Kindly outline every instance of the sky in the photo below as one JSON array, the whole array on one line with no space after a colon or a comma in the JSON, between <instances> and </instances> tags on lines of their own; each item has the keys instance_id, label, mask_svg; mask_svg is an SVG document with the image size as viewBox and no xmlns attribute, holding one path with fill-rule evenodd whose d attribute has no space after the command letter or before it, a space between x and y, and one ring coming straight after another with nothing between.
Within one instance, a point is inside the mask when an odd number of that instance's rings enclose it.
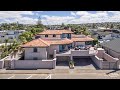
<instances>
[{"instance_id":1,"label":"sky","mask_svg":"<svg viewBox=\"0 0 120 90\"><path fill-rule=\"evenodd\" d=\"M39 15L41 18L42 24L47 25L55 25L64 23L65 24L76 24L87 23L91 23L108 22L120 22L120 11L0 11L0 23L10 23L17 22L17 21L22 24L36 24L38 20Z\"/></svg>"}]
</instances>

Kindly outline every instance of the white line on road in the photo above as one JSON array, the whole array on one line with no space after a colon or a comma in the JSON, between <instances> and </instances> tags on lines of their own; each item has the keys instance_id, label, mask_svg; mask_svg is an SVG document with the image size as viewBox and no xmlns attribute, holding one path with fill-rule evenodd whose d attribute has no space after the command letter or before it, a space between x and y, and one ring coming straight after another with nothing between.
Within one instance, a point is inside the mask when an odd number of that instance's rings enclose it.
<instances>
[{"instance_id":1,"label":"white line on road","mask_svg":"<svg viewBox=\"0 0 120 90\"><path fill-rule=\"evenodd\" d=\"M51 79L51 74L50 74L44 79Z\"/></svg>"},{"instance_id":2,"label":"white line on road","mask_svg":"<svg viewBox=\"0 0 120 90\"><path fill-rule=\"evenodd\" d=\"M25 79L29 79L34 75L30 75L30 76Z\"/></svg>"},{"instance_id":3,"label":"white line on road","mask_svg":"<svg viewBox=\"0 0 120 90\"><path fill-rule=\"evenodd\" d=\"M10 79L12 78L16 75L12 75L12 76L7 79Z\"/></svg>"}]
</instances>

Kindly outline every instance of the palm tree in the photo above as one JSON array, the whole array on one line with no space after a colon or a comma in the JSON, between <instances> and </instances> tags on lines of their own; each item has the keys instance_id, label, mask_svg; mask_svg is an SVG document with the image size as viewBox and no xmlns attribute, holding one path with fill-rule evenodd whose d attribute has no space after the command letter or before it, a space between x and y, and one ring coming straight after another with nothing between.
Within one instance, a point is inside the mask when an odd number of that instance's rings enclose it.
<instances>
[{"instance_id":1,"label":"palm tree","mask_svg":"<svg viewBox=\"0 0 120 90\"><path fill-rule=\"evenodd\" d=\"M19 44L15 39L14 42L13 42L11 50L12 50L11 57L12 59L14 57L15 59L17 52L18 54Z\"/></svg>"},{"instance_id":2,"label":"palm tree","mask_svg":"<svg viewBox=\"0 0 120 90\"><path fill-rule=\"evenodd\" d=\"M9 39L5 39L5 45L6 47L9 41Z\"/></svg>"},{"instance_id":3,"label":"palm tree","mask_svg":"<svg viewBox=\"0 0 120 90\"><path fill-rule=\"evenodd\" d=\"M7 54L8 52L8 46L7 45L9 41L9 39L5 39L5 46Z\"/></svg>"}]
</instances>

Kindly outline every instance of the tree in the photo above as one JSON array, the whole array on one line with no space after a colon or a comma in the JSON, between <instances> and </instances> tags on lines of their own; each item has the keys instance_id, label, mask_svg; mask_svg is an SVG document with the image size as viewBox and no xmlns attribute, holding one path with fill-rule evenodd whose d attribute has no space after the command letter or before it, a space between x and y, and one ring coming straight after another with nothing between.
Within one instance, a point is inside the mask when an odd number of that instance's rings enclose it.
<instances>
[{"instance_id":1,"label":"tree","mask_svg":"<svg viewBox=\"0 0 120 90\"><path fill-rule=\"evenodd\" d=\"M7 54L8 52L8 45L7 45L9 41L9 39L5 39L5 46Z\"/></svg>"},{"instance_id":2,"label":"tree","mask_svg":"<svg viewBox=\"0 0 120 90\"><path fill-rule=\"evenodd\" d=\"M110 26L110 29L113 29L114 27L114 25L112 23Z\"/></svg>"},{"instance_id":3,"label":"tree","mask_svg":"<svg viewBox=\"0 0 120 90\"><path fill-rule=\"evenodd\" d=\"M14 40L11 50L12 50L11 57L12 59L14 57L15 58L17 53L18 53L20 46L20 44L15 40Z\"/></svg>"},{"instance_id":4,"label":"tree","mask_svg":"<svg viewBox=\"0 0 120 90\"><path fill-rule=\"evenodd\" d=\"M107 24L105 25L106 29L109 28L109 24Z\"/></svg>"},{"instance_id":5,"label":"tree","mask_svg":"<svg viewBox=\"0 0 120 90\"><path fill-rule=\"evenodd\" d=\"M92 27L93 30L94 28L95 30L96 26L93 22Z\"/></svg>"},{"instance_id":6,"label":"tree","mask_svg":"<svg viewBox=\"0 0 120 90\"><path fill-rule=\"evenodd\" d=\"M65 25L64 22L63 24L62 22L61 27L63 27L64 29Z\"/></svg>"}]
</instances>

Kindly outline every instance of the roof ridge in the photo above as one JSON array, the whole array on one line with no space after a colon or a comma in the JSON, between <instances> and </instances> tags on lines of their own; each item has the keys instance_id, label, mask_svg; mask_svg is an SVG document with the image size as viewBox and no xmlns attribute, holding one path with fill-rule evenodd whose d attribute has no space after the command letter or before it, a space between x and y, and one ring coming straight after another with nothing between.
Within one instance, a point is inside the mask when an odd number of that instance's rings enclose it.
<instances>
[{"instance_id":1,"label":"roof ridge","mask_svg":"<svg viewBox=\"0 0 120 90\"><path fill-rule=\"evenodd\" d=\"M49 46L51 44L49 44L45 41L40 38L38 40L42 41L43 43Z\"/></svg>"}]
</instances>

